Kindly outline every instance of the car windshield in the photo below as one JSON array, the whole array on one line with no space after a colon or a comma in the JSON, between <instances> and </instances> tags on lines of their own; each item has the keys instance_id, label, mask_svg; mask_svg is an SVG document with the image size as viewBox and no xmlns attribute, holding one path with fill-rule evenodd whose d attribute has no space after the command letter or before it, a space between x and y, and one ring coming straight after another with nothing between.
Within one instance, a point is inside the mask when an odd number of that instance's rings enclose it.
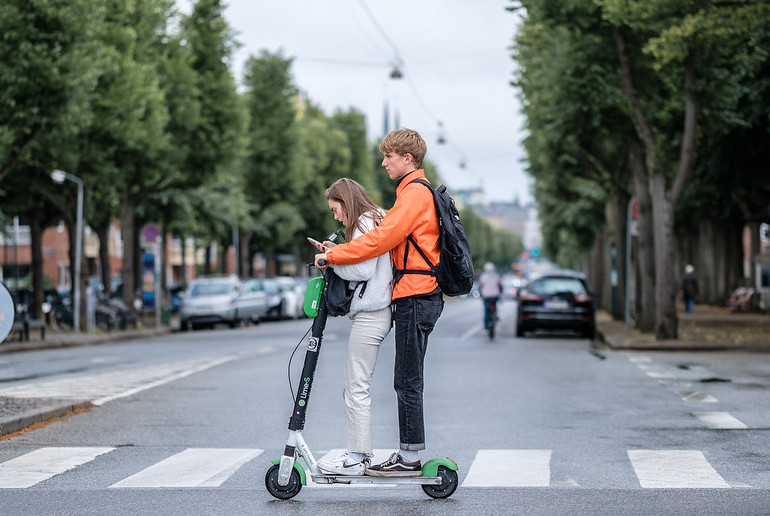
<instances>
[{"instance_id":1,"label":"car windshield","mask_svg":"<svg viewBox=\"0 0 770 516\"><path fill-rule=\"evenodd\" d=\"M262 282L258 280L250 280L245 282L244 283L244 291L250 292L254 292L263 291L264 287Z\"/></svg>"},{"instance_id":2,"label":"car windshield","mask_svg":"<svg viewBox=\"0 0 770 516\"><path fill-rule=\"evenodd\" d=\"M201 283L199 284L192 285L190 292L190 297L218 295L228 295L232 290L231 284L225 283Z\"/></svg>"},{"instance_id":3,"label":"car windshield","mask_svg":"<svg viewBox=\"0 0 770 516\"><path fill-rule=\"evenodd\" d=\"M585 294L586 291L581 281L577 279L567 278L542 278L531 283L529 290L538 295L545 296L567 292L576 295Z\"/></svg>"},{"instance_id":4,"label":"car windshield","mask_svg":"<svg viewBox=\"0 0 770 516\"><path fill-rule=\"evenodd\" d=\"M264 284L264 288L267 293L271 294L275 294L279 292L279 285L274 281L265 281Z\"/></svg>"}]
</instances>

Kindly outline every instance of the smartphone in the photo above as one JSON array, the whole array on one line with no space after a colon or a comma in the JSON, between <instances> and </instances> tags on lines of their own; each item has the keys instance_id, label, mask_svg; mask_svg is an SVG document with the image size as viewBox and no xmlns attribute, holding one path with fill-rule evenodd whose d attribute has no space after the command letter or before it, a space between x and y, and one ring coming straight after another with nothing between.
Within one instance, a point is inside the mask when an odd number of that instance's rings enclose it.
<instances>
[{"instance_id":1,"label":"smartphone","mask_svg":"<svg viewBox=\"0 0 770 516\"><path fill-rule=\"evenodd\" d=\"M310 237L307 237L307 240L313 245L317 248L318 248L324 251L324 252L330 250L320 242Z\"/></svg>"}]
</instances>

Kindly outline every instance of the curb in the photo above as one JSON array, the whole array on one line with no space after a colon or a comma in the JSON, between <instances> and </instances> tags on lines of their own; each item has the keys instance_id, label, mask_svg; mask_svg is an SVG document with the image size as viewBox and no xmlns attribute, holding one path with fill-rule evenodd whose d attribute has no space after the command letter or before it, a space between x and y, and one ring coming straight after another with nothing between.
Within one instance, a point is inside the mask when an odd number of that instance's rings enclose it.
<instances>
[{"instance_id":1,"label":"curb","mask_svg":"<svg viewBox=\"0 0 770 516\"><path fill-rule=\"evenodd\" d=\"M111 342L118 342L169 335L174 332L170 327L162 328L142 330L128 330L114 333L96 334L87 335L89 334L75 335L70 333L59 335L53 335L45 340L35 340L27 342L0 342L0 353L48 349L63 348L81 346L96 345Z\"/></svg>"},{"instance_id":2,"label":"curb","mask_svg":"<svg viewBox=\"0 0 770 516\"><path fill-rule=\"evenodd\" d=\"M622 343L617 342L613 336L605 334L597 325L596 334L596 340L603 342L604 349L616 351L643 351L676 352L692 352L696 351L705 352L723 352L727 351L750 352L765 353L770 352L770 344L757 346L755 345L742 345L685 341L680 341L668 340L663 343L653 342L633 342L633 339L627 339L627 341Z\"/></svg>"},{"instance_id":3,"label":"curb","mask_svg":"<svg viewBox=\"0 0 770 516\"><path fill-rule=\"evenodd\" d=\"M34 424L52 419L53 418L62 417L79 409L87 409L94 406L91 401L81 401L53 402L40 408L29 410L20 414L12 416L0 418L0 437L20 431Z\"/></svg>"}]
</instances>

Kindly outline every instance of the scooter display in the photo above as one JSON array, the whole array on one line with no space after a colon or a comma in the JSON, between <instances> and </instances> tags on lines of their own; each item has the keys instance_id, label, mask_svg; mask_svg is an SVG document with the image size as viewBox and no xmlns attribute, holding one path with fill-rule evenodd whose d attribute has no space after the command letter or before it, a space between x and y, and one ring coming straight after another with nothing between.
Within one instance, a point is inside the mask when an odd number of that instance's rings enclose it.
<instances>
[{"instance_id":1,"label":"scooter display","mask_svg":"<svg viewBox=\"0 0 770 516\"><path fill-rule=\"evenodd\" d=\"M303 308L307 316L313 320L307 344L303 368L295 398L294 407L288 426L289 433L283 454L280 458L273 460L265 476L265 485L271 495L279 499L291 499L299 493L303 485L307 485L308 475L316 484L395 484L420 485L425 493L432 498L447 498L454 493L458 485L457 463L446 457L432 458L423 465L420 477L390 477L350 476L327 474L320 470L318 463L302 435L314 376L328 315L325 300L326 295L325 278L318 277L311 280L306 291Z\"/></svg>"}]
</instances>

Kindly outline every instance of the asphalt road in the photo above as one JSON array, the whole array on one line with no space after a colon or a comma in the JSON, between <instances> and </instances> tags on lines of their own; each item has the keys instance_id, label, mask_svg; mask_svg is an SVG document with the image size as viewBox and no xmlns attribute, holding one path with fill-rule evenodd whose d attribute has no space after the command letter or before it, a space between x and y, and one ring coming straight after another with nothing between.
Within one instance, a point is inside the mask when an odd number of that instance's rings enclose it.
<instances>
[{"instance_id":1,"label":"asphalt road","mask_svg":"<svg viewBox=\"0 0 770 516\"><path fill-rule=\"evenodd\" d=\"M770 500L767 393L770 383L768 355L741 353L674 353L593 351L589 341L569 335L545 335L524 339L513 338L513 302L502 303L500 332L493 342L481 331L481 303L476 300L452 300L429 342L425 393L428 448L420 457L448 456L458 462L460 487L450 499L430 500L419 487L381 486L307 486L291 501L275 501L264 488L264 473L283 450L292 403L287 377L288 357L309 326L308 320L269 323L246 329L202 331L126 343L2 355L0 396L44 396L91 400L95 408L0 442L0 496L4 513L21 515L148 514L180 515L203 514L395 514L769 514ZM337 318L328 324L303 434L317 458L345 444L341 384L349 321ZM373 386L374 444L380 455L397 446L396 404L392 386L393 335L382 346ZM292 373L296 385L305 346L295 355Z\"/></svg>"}]
</instances>

